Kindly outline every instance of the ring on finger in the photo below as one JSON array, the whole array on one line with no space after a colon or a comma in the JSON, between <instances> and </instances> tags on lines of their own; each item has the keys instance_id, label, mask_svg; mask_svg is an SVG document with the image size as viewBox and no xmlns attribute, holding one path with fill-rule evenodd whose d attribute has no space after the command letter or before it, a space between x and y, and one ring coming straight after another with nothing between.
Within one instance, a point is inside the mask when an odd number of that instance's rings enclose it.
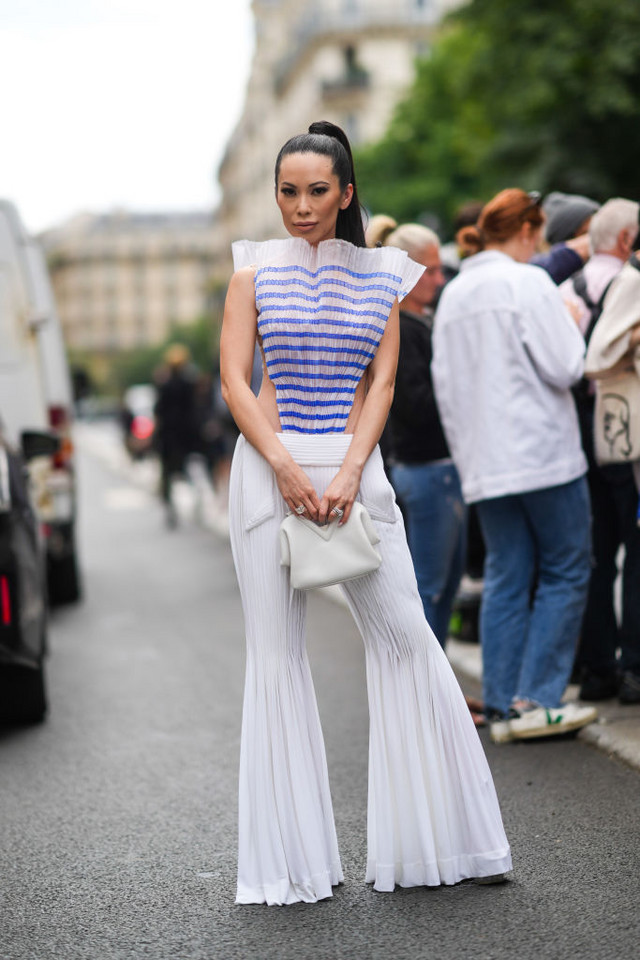
<instances>
[{"instance_id":1,"label":"ring on finger","mask_svg":"<svg viewBox=\"0 0 640 960\"><path fill-rule=\"evenodd\" d=\"M344 510L337 506L334 506L331 512L334 515L339 519L341 519L342 518L344 514Z\"/></svg>"},{"instance_id":2,"label":"ring on finger","mask_svg":"<svg viewBox=\"0 0 640 960\"><path fill-rule=\"evenodd\" d=\"M297 515L301 515L305 513L306 508L302 503L295 508L295 512Z\"/></svg>"}]
</instances>

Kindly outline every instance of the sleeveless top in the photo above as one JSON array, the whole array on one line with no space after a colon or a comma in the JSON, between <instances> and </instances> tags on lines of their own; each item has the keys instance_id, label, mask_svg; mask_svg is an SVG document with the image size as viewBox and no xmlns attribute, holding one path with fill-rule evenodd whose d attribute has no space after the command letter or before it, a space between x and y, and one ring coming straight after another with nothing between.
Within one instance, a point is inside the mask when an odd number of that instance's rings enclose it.
<instances>
[{"instance_id":1,"label":"sleeveless top","mask_svg":"<svg viewBox=\"0 0 640 960\"><path fill-rule=\"evenodd\" d=\"M318 434L344 432L358 384L375 355L395 298L402 300L417 282L425 268L410 259L406 252L392 247L370 249L357 247L344 240L330 239L313 246L302 237L261 242L239 241L232 244L235 270L248 266L255 267L256 306L258 311L258 326L268 374L275 387L278 412L282 431Z\"/></svg>"}]
</instances>

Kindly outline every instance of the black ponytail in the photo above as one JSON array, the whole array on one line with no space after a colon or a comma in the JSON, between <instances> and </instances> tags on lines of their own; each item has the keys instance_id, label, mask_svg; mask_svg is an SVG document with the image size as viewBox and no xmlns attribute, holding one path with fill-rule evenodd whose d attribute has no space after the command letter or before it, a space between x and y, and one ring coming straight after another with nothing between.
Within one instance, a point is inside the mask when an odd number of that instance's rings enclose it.
<instances>
[{"instance_id":1,"label":"black ponytail","mask_svg":"<svg viewBox=\"0 0 640 960\"><path fill-rule=\"evenodd\" d=\"M279 152L275 167L275 181L277 190L281 161L285 156L297 153L314 153L329 157L332 161L332 171L338 178L340 189L344 191L350 183L353 187L353 194L349 207L339 210L336 225L336 237L350 242L356 246L366 247L361 209L357 194L355 173L351 149L348 138L341 128L327 121L319 121L311 124L307 133L293 137L285 143Z\"/></svg>"}]
</instances>

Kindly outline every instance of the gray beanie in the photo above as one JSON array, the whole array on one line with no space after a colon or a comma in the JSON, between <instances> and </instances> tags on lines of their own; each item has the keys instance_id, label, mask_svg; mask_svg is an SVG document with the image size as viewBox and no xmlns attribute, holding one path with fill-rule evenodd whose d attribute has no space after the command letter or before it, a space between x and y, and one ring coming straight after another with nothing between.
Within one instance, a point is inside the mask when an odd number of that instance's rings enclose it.
<instances>
[{"instance_id":1,"label":"gray beanie","mask_svg":"<svg viewBox=\"0 0 640 960\"><path fill-rule=\"evenodd\" d=\"M548 242L552 244L568 240L574 236L575 232L586 219L591 216L600 208L600 204L585 196L553 192L546 196L542 206L547 218L545 229L545 235Z\"/></svg>"}]
</instances>

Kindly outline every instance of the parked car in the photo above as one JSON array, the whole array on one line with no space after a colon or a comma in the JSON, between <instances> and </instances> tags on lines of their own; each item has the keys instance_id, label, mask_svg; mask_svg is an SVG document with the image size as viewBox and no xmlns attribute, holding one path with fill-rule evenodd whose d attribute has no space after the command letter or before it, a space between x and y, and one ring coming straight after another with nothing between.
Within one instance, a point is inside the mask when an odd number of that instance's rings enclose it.
<instances>
[{"instance_id":1,"label":"parked car","mask_svg":"<svg viewBox=\"0 0 640 960\"><path fill-rule=\"evenodd\" d=\"M0 404L8 438L13 447L18 448L22 431L53 431L60 440L56 453L40 458L34 466L34 501L45 541L49 595L52 603L74 602L81 596L81 580L76 543L76 479L71 431L73 402L71 382L62 334L43 253L40 247L28 234L14 205L7 200L0 200Z\"/></svg>"},{"instance_id":2,"label":"parked car","mask_svg":"<svg viewBox=\"0 0 640 960\"><path fill-rule=\"evenodd\" d=\"M0 723L25 723L42 721L46 713L45 666L47 627L46 553L40 525L30 494L26 461L52 456L59 447L59 440L51 434L25 433L22 438L24 460L0 435Z\"/></svg>"}]
</instances>

